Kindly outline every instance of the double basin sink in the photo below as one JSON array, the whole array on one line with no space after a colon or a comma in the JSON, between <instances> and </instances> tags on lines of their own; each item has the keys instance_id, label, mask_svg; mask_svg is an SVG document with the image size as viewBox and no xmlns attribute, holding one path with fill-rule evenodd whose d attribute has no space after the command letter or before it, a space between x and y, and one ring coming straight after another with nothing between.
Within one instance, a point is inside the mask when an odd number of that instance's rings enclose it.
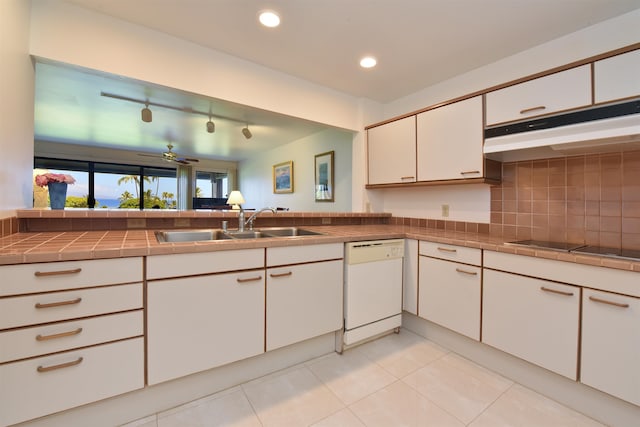
<instances>
[{"instance_id":1,"label":"double basin sink","mask_svg":"<svg viewBox=\"0 0 640 427\"><path fill-rule=\"evenodd\" d=\"M245 239L272 238L280 238L305 236L322 235L322 233L296 227L274 227L240 231L215 229L185 230L155 231L156 237L160 243L190 242L203 241Z\"/></svg>"}]
</instances>

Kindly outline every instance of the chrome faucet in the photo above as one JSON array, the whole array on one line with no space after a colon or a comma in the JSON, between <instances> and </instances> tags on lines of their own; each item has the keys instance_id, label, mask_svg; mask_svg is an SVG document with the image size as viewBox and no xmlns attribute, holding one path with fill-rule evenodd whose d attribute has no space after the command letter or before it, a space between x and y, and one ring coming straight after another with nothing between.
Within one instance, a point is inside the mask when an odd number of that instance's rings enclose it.
<instances>
[{"instance_id":1,"label":"chrome faucet","mask_svg":"<svg viewBox=\"0 0 640 427\"><path fill-rule=\"evenodd\" d=\"M253 230L253 225L256 217L261 213L265 211L270 211L275 214L277 213L277 212L276 208L270 207L266 207L259 210L254 213L243 223L244 218L244 214L243 210L239 216L239 224L242 224L240 230L240 231L244 231L244 225L247 225L249 230Z\"/></svg>"}]
</instances>

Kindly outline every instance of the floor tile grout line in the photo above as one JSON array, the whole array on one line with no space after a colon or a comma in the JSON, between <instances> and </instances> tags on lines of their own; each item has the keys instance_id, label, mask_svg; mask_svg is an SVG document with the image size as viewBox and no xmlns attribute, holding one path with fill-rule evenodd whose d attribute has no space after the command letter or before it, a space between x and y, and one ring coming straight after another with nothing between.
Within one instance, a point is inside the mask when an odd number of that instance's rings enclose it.
<instances>
[{"instance_id":1,"label":"floor tile grout line","mask_svg":"<svg viewBox=\"0 0 640 427\"><path fill-rule=\"evenodd\" d=\"M484 413L488 410L499 400L510 390L517 384L516 382L512 381L512 384L501 393L489 404L478 414L467 424L467 426L471 425L474 422Z\"/></svg>"}]
</instances>

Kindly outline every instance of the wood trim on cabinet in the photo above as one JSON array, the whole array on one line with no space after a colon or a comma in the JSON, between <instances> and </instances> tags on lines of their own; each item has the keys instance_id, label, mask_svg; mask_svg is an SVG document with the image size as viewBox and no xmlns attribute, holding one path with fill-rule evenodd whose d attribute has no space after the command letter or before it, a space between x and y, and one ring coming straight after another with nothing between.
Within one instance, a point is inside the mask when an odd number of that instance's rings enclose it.
<instances>
[{"instance_id":1,"label":"wood trim on cabinet","mask_svg":"<svg viewBox=\"0 0 640 427\"><path fill-rule=\"evenodd\" d=\"M366 189L401 188L420 187L438 185L446 185L469 184L478 184L482 183L496 185L501 184L499 179L484 178L480 177L481 178L465 178L449 180L429 181L422 181L407 183L374 184L369 184L365 185Z\"/></svg>"},{"instance_id":2,"label":"wood trim on cabinet","mask_svg":"<svg viewBox=\"0 0 640 427\"><path fill-rule=\"evenodd\" d=\"M526 76L507 82L476 91L471 93L442 102L408 113L366 126L365 130L379 126L437 108L474 97L480 95L485 95L486 93L512 86L531 80L564 71L569 69L588 64L604 59L626 53L635 50L640 49L640 42L607 52L576 61L546 70Z\"/></svg>"}]
</instances>

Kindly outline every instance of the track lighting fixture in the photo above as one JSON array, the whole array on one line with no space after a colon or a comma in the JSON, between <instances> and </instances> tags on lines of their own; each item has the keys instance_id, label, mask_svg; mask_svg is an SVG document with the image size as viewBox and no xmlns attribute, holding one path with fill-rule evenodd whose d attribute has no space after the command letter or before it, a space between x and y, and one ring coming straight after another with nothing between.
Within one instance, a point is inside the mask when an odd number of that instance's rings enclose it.
<instances>
[{"instance_id":1,"label":"track lighting fixture","mask_svg":"<svg viewBox=\"0 0 640 427\"><path fill-rule=\"evenodd\" d=\"M111 93L101 92L101 96L137 103L145 105L141 112L142 121L147 123L152 122L152 112L149 108L149 106L161 107L163 108L190 114L194 114L206 116L210 119L206 123L206 131L209 133L215 133L215 124L212 120L212 118L239 123L245 123L245 127L242 129L242 133L246 139L252 138L252 134L248 127L250 125L244 120L240 120L230 117L214 114L210 111L208 112L201 111L188 107L177 107L170 105L149 101L148 99L144 100L137 99Z\"/></svg>"},{"instance_id":2,"label":"track lighting fixture","mask_svg":"<svg viewBox=\"0 0 640 427\"><path fill-rule=\"evenodd\" d=\"M215 131L215 125L212 121L210 115L209 120L206 124L206 129L208 133L214 133Z\"/></svg>"},{"instance_id":3,"label":"track lighting fixture","mask_svg":"<svg viewBox=\"0 0 640 427\"><path fill-rule=\"evenodd\" d=\"M252 134L248 127L248 125L246 125L242 130L242 132L244 136L246 139L250 139L252 136Z\"/></svg>"},{"instance_id":4,"label":"track lighting fixture","mask_svg":"<svg viewBox=\"0 0 640 427\"><path fill-rule=\"evenodd\" d=\"M148 123L152 122L152 113L150 109L148 108L149 104L147 103L145 103L145 109L144 107L141 111L141 115L142 121Z\"/></svg>"}]
</instances>

